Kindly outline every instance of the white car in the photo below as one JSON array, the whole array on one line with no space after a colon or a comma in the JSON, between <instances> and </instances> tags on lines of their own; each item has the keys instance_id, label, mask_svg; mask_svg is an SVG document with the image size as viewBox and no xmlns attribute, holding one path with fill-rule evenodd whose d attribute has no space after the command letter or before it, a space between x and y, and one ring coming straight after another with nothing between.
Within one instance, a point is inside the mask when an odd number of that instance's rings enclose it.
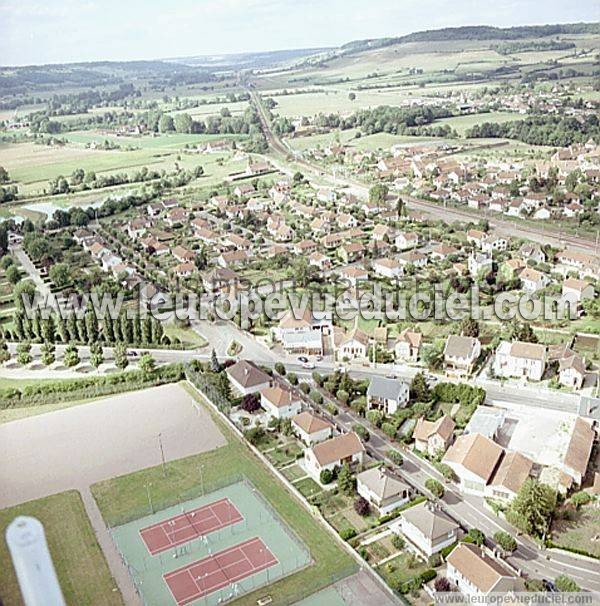
<instances>
[{"instance_id":1,"label":"white car","mask_svg":"<svg viewBox=\"0 0 600 606\"><path fill-rule=\"evenodd\" d=\"M313 363L309 361L302 363L302 367L305 369L314 369L315 367L314 363Z\"/></svg>"}]
</instances>

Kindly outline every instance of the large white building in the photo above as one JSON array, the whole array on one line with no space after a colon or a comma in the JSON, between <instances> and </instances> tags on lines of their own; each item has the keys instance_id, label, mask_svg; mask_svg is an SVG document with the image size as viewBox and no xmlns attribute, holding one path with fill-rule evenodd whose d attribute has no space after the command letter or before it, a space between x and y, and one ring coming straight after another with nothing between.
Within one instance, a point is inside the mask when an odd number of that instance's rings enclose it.
<instances>
[{"instance_id":1,"label":"large white building","mask_svg":"<svg viewBox=\"0 0 600 606\"><path fill-rule=\"evenodd\" d=\"M494 360L493 369L496 376L507 378L511 377L516 378L525 378L532 381L540 381L543 376L546 365L546 347L543 345L517 341L513 342L503 341L498 346Z\"/></svg>"}]
</instances>

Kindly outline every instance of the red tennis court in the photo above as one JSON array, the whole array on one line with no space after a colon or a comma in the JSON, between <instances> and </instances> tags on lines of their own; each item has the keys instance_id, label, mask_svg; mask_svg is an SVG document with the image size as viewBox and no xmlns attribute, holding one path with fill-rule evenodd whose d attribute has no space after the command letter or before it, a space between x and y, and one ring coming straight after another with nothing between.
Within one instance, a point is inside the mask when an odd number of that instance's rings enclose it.
<instances>
[{"instance_id":1,"label":"red tennis court","mask_svg":"<svg viewBox=\"0 0 600 606\"><path fill-rule=\"evenodd\" d=\"M243 517L227 497L209 504L180 514L140 530L140 534L150 554L154 555L192 540L241 521Z\"/></svg>"},{"instance_id":2,"label":"red tennis court","mask_svg":"<svg viewBox=\"0 0 600 606\"><path fill-rule=\"evenodd\" d=\"M277 559L259 537L251 539L164 575L162 575L178 606L182 606L268 568L278 563Z\"/></svg>"}]
</instances>

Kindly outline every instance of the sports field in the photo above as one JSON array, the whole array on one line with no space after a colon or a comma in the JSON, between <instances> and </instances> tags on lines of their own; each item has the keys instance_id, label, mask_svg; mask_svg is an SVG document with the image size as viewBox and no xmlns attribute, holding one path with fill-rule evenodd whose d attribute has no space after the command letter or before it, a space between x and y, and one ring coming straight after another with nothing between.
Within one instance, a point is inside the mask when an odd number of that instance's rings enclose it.
<instances>
[{"instance_id":1,"label":"sports field","mask_svg":"<svg viewBox=\"0 0 600 606\"><path fill-rule=\"evenodd\" d=\"M176 604L180 606L197 603L215 605L265 586L309 565L311 558L308 550L248 481L242 480L212 492L112 529L112 537L144 601L147 606Z\"/></svg>"}]
</instances>

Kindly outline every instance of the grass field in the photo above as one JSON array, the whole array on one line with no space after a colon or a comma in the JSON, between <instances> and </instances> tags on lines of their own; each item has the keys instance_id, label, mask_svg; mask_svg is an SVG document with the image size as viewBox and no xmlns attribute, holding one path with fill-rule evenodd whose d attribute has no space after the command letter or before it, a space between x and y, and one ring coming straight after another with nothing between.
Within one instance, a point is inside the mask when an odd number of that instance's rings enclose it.
<instances>
[{"instance_id":1,"label":"grass field","mask_svg":"<svg viewBox=\"0 0 600 606\"><path fill-rule=\"evenodd\" d=\"M8 524L17 516L24 515L36 517L44 524L47 540L64 596L68 604L92 606L117 606L123 604L121 596L111 575L86 514L80 495L75 491L69 491L41 499L32 501L0 511L0 531L3 537ZM7 606L15 606L23 603L6 543L3 539L0 543L0 580L3 603Z\"/></svg>"},{"instance_id":2,"label":"grass field","mask_svg":"<svg viewBox=\"0 0 600 606\"><path fill-rule=\"evenodd\" d=\"M336 542L329 537L317 522L273 476L270 472L232 432L228 425L215 416L215 421L228 441L227 446L203 454L174 461L167 464L168 477L164 479L161 467L155 467L93 485L92 490L105 520L111 526L135 519L147 511L148 504L145 484L151 482L153 501L165 507L200 495L199 470L202 464L204 483L223 482L229 476L246 476L286 523L295 531L310 551L314 565L277 582L269 587L269 593L276 601L286 595L286 600L300 599L330 584L333 580L351 574L356 568L354 561ZM253 593L240 599L238 603L253 606L259 596ZM199 399L196 391L189 387L190 394Z\"/></svg>"},{"instance_id":3,"label":"grass field","mask_svg":"<svg viewBox=\"0 0 600 606\"><path fill-rule=\"evenodd\" d=\"M513 112L488 112L490 113L472 114L436 120L435 125L447 125L456 130L459 135L464 135L465 131L477 124L481 124L485 122L494 123L502 123L522 119L522 116Z\"/></svg>"},{"instance_id":4,"label":"grass field","mask_svg":"<svg viewBox=\"0 0 600 606\"><path fill-rule=\"evenodd\" d=\"M573 521L563 520L558 520L553 524L552 533L552 539L555 544L560 547L583 550L599 558L600 558L600 541L591 540L600 534L600 511L596 504L591 504L575 512Z\"/></svg>"}]
</instances>

